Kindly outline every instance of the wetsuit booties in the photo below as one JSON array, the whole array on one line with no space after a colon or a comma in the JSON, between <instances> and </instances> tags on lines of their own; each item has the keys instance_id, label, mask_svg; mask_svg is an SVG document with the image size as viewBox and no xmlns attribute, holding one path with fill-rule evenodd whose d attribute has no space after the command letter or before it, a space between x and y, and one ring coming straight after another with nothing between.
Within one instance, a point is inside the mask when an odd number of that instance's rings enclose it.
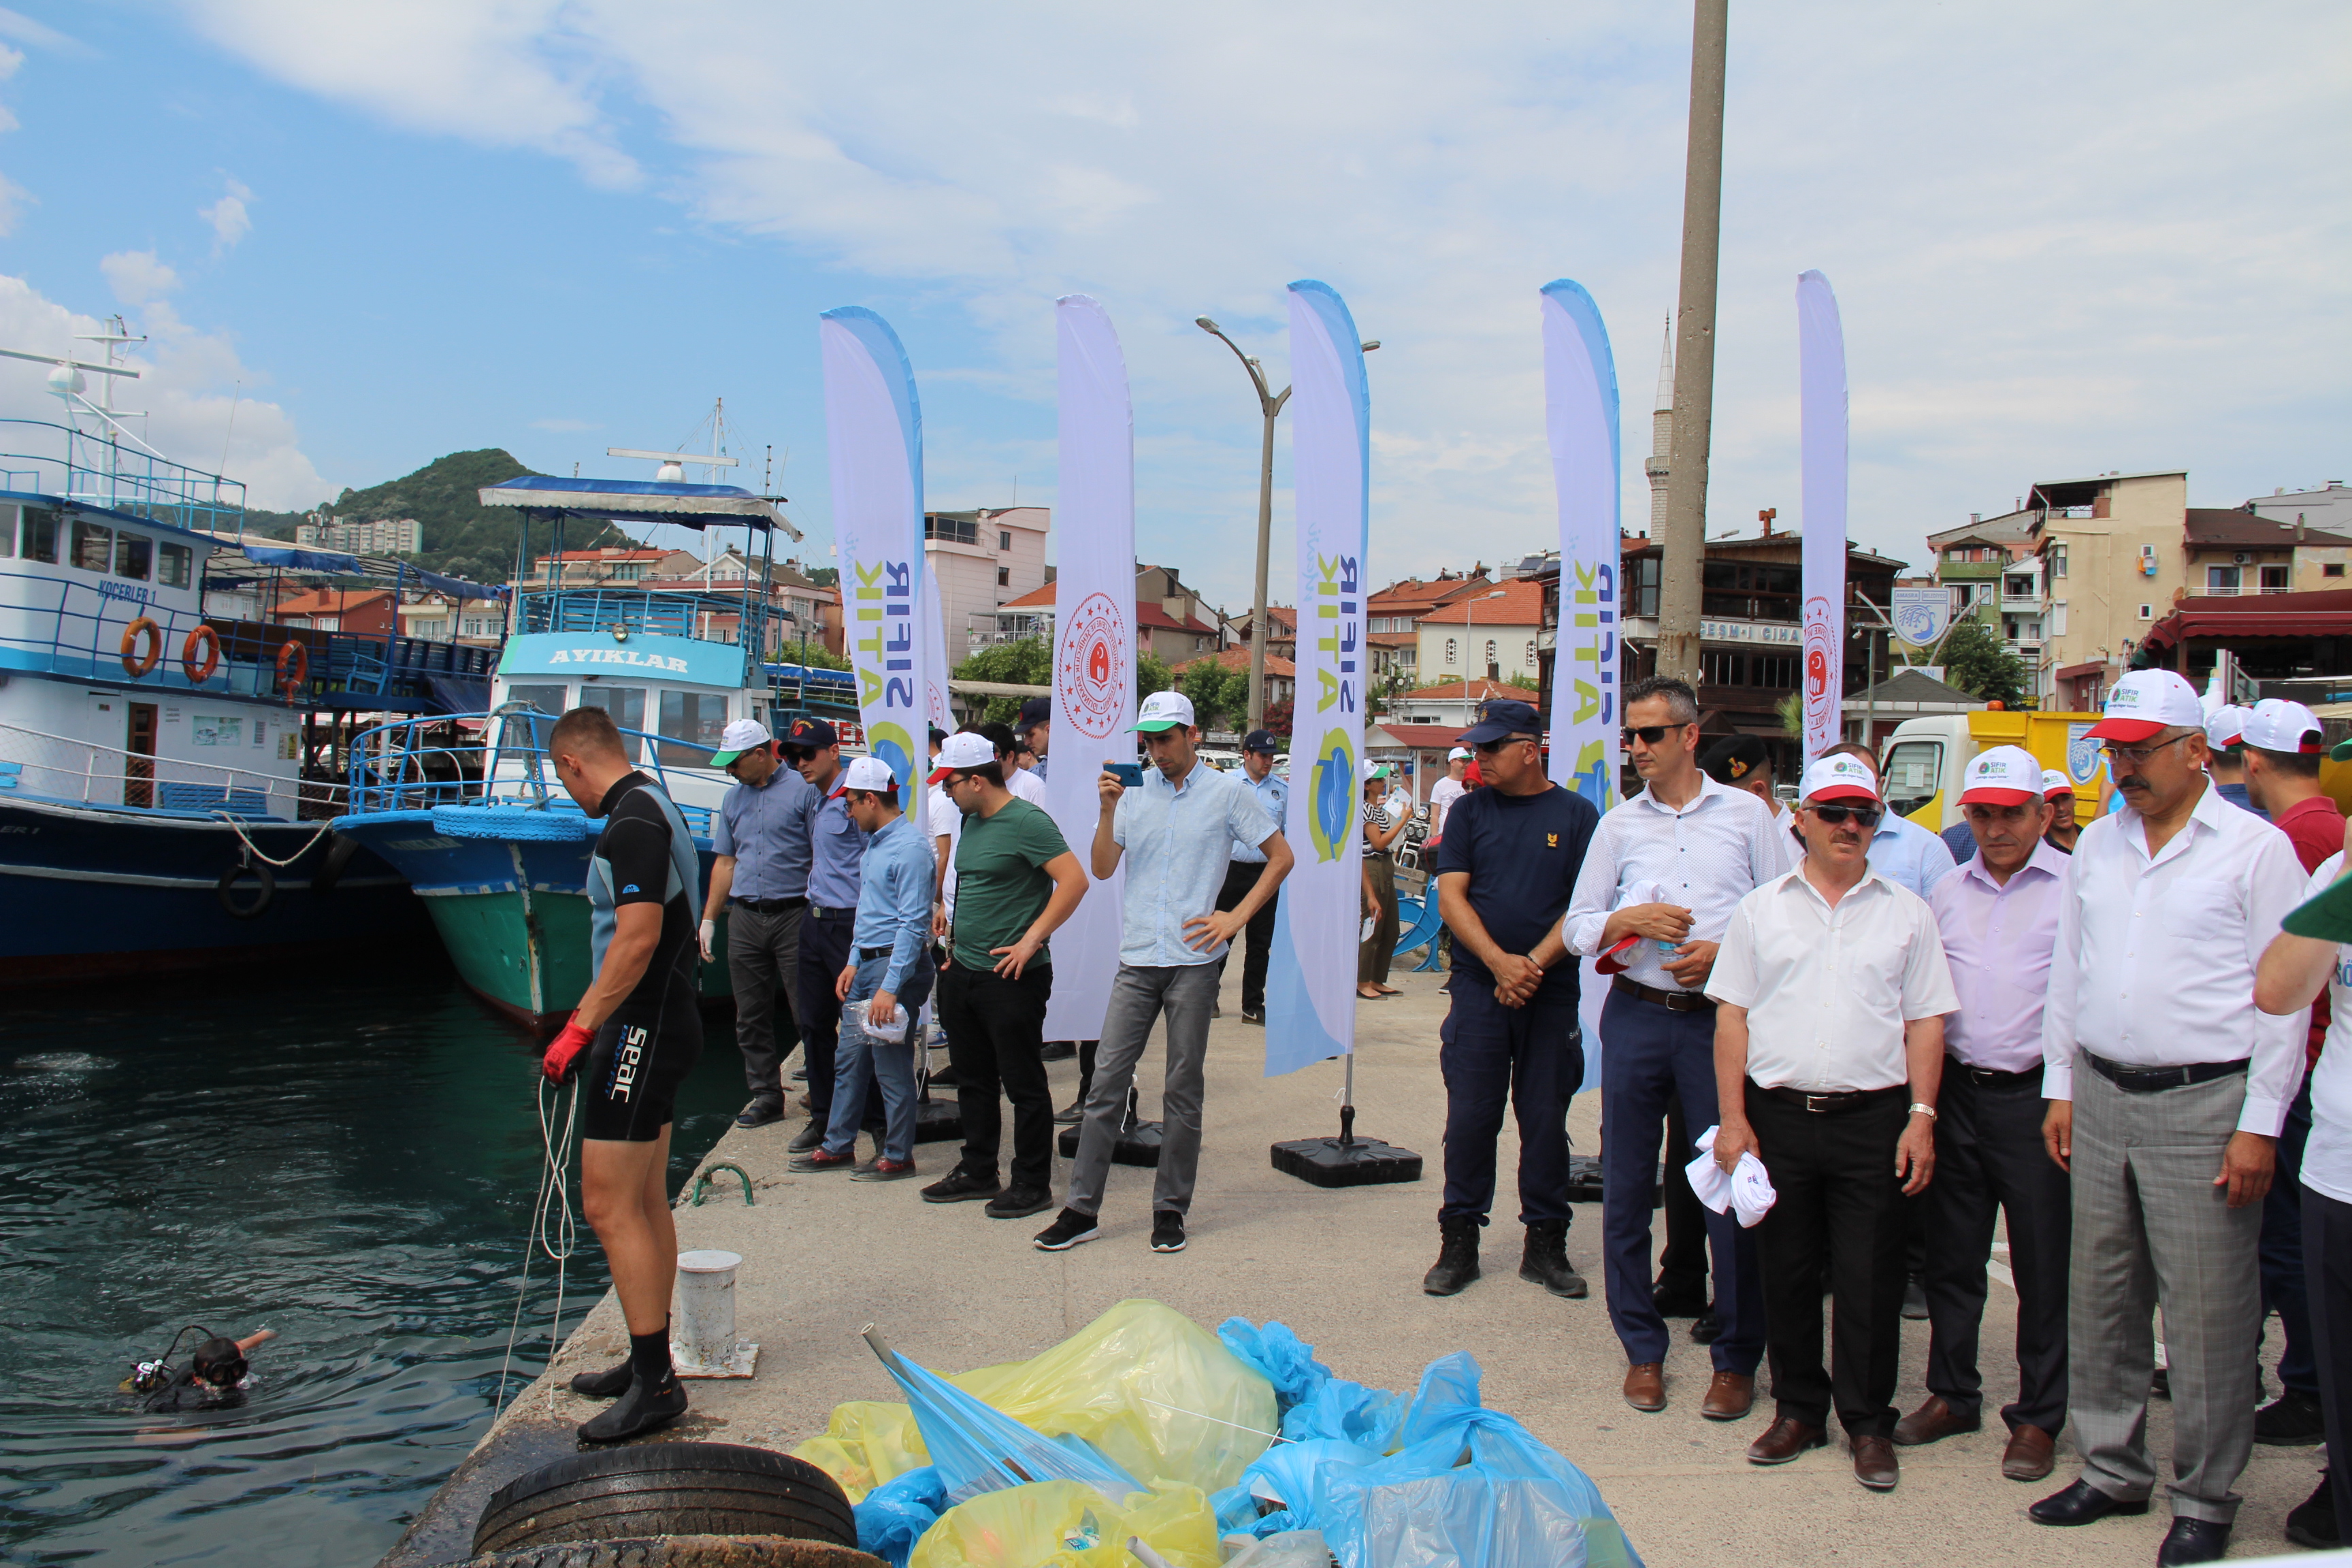
<instances>
[{"instance_id":1,"label":"wetsuit booties","mask_svg":"<svg viewBox=\"0 0 2352 1568\"><path fill-rule=\"evenodd\" d=\"M671 1363L667 1325L653 1333L632 1335L628 1386L612 1407L578 1427L578 1436L583 1442L613 1442L633 1437L666 1426L687 1411L689 1403Z\"/></svg>"},{"instance_id":2,"label":"wetsuit booties","mask_svg":"<svg viewBox=\"0 0 2352 1568\"><path fill-rule=\"evenodd\" d=\"M627 1391L632 1380L632 1361L625 1359L618 1364L603 1372L575 1373L568 1384L573 1393L584 1397L603 1399L617 1397Z\"/></svg>"}]
</instances>

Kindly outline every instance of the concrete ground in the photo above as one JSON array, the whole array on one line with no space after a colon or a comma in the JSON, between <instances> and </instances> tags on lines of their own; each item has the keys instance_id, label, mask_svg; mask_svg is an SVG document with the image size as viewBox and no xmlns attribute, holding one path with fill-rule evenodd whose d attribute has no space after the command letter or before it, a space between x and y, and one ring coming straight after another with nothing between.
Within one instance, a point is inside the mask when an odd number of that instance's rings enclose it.
<instances>
[{"instance_id":1,"label":"concrete ground","mask_svg":"<svg viewBox=\"0 0 2352 1568\"><path fill-rule=\"evenodd\" d=\"M1150 1172L1114 1166L1099 1241L1055 1256L1029 1245L1047 1218L992 1222L976 1204L926 1205L912 1183L855 1184L844 1174L788 1175L784 1145L798 1122L730 1134L709 1158L739 1161L757 1183L757 1206L743 1207L735 1184L677 1215L681 1247L723 1247L744 1255L736 1294L740 1335L761 1346L755 1379L690 1384L696 1410L672 1435L789 1448L821 1430L836 1402L898 1396L856 1331L872 1321L900 1352L938 1371L954 1371L1034 1355L1129 1296L1159 1299L1210 1328L1233 1314L1286 1321L1339 1375L1409 1393L1432 1358L1465 1349L1485 1367L1484 1403L1512 1414L1591 1476L1652 1568L1811 1563L1913 1564L1957 1551L1990 1563L2148 1563L2169 1521L2166 1509L2073 1531L2034 1526L2024 1507L2073 1478L2070 1446L2050 1482L2021 1486L1999 1476L2001 1436L1992 1429L1901 1452L1902 1483L1888 1495L1858 1487L1841 1443L1775 1469L1748 1465L1742 1450L1771 1418L1766 1390L1746 1421L1713 1424L1696 1415L1709 1362L1676 1323L1665 1413L1642 1415L1622 1402L1623 1359L1601 1297L1598 1205L1578 1205L1570 1256L1593 1282L1590 1300L1562 1301L1516 1278L1520 1233L1508 1178L1517 1146L1507 1126L1501 1159L1507 1180L1486 1237L1486 1278L1450 1300L1423 1295L1418 1280L1435 1255L1444 1096L1436 1061L1442 974L1397 972L1402 996L1359 1005L1359 1131L1421 1152L1428 1171L1418 1184L1325 1192L1271 1170L1270 1142L1336 1131L1339 1063L1270 1080L1262 1077L1262 1031L1240 1023L1235 964L1212 1036L1204 1148L1187 1251L1164 1257L1148 1250ZM610 1364L626 1342L608 1296L543 1380L518 1403L436 1509L386 1563L436 1563L490 1487L569 1447L562 1428L595 1407L553 1387L580 1367ZM2232 1556L2284 1552L2284 1515L2314 1489L2321 1450L2258 1448L2245 1478ZM1984 1325L1988 1410L2014 1395L2013 1294L1996 1285ZM1899 1408L1921 1401L1927 1325L1906 1323ZM1598 1096L1583 1096L1570 1116L1576 1149L1598 1151ZM951 1167L954 1144L919 1145L924 1181ZM2170 1408L2159 1400L2149 1412L2152 1451L2168 1453ZM1153 1114L1160 1048L1145 1058L1145 1114ZM1073 1096L1075 1063L1054 1066L1057 1104Z\"/></svg>"}]
</instances>

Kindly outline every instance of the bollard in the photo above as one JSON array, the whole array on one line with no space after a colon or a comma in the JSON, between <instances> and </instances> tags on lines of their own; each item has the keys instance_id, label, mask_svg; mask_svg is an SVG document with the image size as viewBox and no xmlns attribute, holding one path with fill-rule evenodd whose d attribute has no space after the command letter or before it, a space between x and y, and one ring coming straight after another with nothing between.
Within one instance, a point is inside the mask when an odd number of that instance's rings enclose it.
<instances>
[{"instance_id":1,"label":"bollard","mask_svg":"<svg viewBox=\"0 0 2352 1568\"><path fill-rule=\"evenodd\" d=\"M743 1261L740 1255L721 1249L685 1251L677 1254L677 1308L673 1321L672 1360L679 1376L714 1378L752 1376L759 1345L737 1341L734 1297L736 1271Z\"/></svg>"}]
</instances>

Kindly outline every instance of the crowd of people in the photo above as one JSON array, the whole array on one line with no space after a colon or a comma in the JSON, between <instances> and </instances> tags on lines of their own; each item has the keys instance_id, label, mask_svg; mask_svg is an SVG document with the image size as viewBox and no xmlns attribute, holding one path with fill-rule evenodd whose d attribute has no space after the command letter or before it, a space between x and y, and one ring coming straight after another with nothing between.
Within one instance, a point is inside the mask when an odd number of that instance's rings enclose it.
<instances>
[{"instance_id":1,"label":"crowd of people","mask_svg":"<svg viewBox=\"0 0 2352 1568\"><path fill-rule=\"evenodd\" d=\"M2080 826L2071 781L2016 746L1992 746L1969 763L1958 831L1938 836L1886 810L1875 755L1846 744L1812 758L1786 806L1761 742L1732 737L1702 753L1696 693L1658 678L1623 692L1623 748L1642 788L1607 814L1546 777L1541 716L1525 701L1486 702L1431 796L1433 881L1452 957L1438 1056L1447 1098L1438 1253L1423 1288L1449 1296L1477 1279L1506 1111L1517 1121L1521 1277L1570 1300L1590 1290L1571 1259L1567 1105L1586 1077L1580 991L1586 959L1610 987L1599 1015L1603 1177L1598 1268L1633 1409L1669 1407L1670 1317L1686 1315L1711 1363L1697 1413L1717 1422L1748 1415L1768 1366L1773 1417L1747 1457L1774 1466L1826 1445L1833 1413L1862 1486L1894 1488L1899 1452L1984 1425L1979 1335L1998 1232L2018 1306L2001 1475L2026 1483L2051 1476L2070 1419L2080 1472L2028 1511L2053 1527L2146 1511L2159 1478L2145 1437L2152 1394L2174 1406L2167 1564L2222 1555L2252 1446L2329 1443L2331 1468L2288 1523L2292 1541L2334 1545L2345 1503L2345 1387L2352 1354L2352 1045L2327 1051L2352 920L2344 819L2318 786L2319 723L2291 701L2209 713L2180 676L2143 670L2118 682L2090 737L2105 750L2115 804ZM707 958L723 910L749 1099L743 1126L782 1119L793 1030L803 1052L811 1120L790 1141L793 1170L880 1182L911 1177L926 995L933 993L963 1123L961 1158L920 1194L1007 1219L1055 1212L1034 1245L1054 1252L1097 1239L1112 1149L1129 1123L1145 1038L1164 1022L1163 1123L1149 1246L1181 1250L1200 1152L1203 1064L1225 956L1244 943L1243 1019L1262 1024L1274 908L1292 861L1272 735L1247 736L1242 772L1208 766L1189 702L1172 691L1146 699L1135 727L1145 766L1102 770L1086 864L1039 802L1051 731L1042 700L1013 724L934 734L927 845L882 763L842 757L831 727L803 718L779 738L739 721L715 760L738 780L713 823L718 861L699 921ZM574 1385L618 1403L583 1436L646 1429L684 1409L666 1357L669 1236L658 1176L692 1008L678 983L694 943L692 856L675 812L583 710L559 721L550 749L576 801L608 822L592 871L599 978L547 1058L551 1076L587 1064L583 1192L633 1333L631 1361ZM1119 959L1099 1040L1078 1042L1077 1153L1057 1199L1045 1029L1054 935L1096 880L1125 873ZM1394 948L1392 846L1407 816L1366 773L1363 998L1394 994L1371 950ZM1930 1323L1923 1404L1895 1409L1906 1301ZM2261 1403L2259 1342L2273 1311L2283 1338L2278 1399ZM1662 1148L1666 1247L1653 1263Z\"/></svg>"}]
</instances>

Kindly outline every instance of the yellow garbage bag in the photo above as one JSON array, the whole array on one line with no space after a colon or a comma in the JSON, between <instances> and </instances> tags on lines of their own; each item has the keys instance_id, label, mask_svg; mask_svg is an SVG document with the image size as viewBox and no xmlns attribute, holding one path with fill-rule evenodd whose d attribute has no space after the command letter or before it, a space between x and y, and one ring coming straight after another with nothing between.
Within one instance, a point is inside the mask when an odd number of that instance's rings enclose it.
<instances>
[{"instance_id":1,"label":"yellow garbage bag","mask_svg":"<svg viewBox=\"0 0 2352 1568\"><path fill-rule=\"evenodd\" d=\"M1216 1523L1204 1493L1193 1487L1165 1482L1117 1506L1083 1483L1056 1480L984 1493L950 1510L916 1542L908 1568L1133 1568L1125 1543L1138 1536L1176 1568L1218 1568L1221 1559Z\"/></svg>"},{"instance_id":2,"label":"yellow garbage bag","mask_svg":"<svg viewBox=\"0 0 2352 1568\"><path fill-rule=\"evenodd\" d=\"M1168 1479L1213 1492L1235 1483L1243 1468L1265 1451L1278 1428L1275 1394L1267 1379L1235 1357L1214 1335L1163 1304L1144 1299L1118 1302L1070 1339L1030 1360L953 1375L950 1381L1040 1434L1076 1434L1139 1481Z\"/></svg>"},{"instance_id":3,"label":"yellow garbage bag","mask_svg":"<svg viewBox=\"0 0 2352 1568\"><path fill-rule=\"evenodd\" d=\"M824 1434L793 1449L793 1456L817 1466L841 1485L852 1504L861 1501L868 1491L905 1472L929 1464L929 1458L908 1404L855 1400L835 1407Z\"/></svg>"}]
</instances>

